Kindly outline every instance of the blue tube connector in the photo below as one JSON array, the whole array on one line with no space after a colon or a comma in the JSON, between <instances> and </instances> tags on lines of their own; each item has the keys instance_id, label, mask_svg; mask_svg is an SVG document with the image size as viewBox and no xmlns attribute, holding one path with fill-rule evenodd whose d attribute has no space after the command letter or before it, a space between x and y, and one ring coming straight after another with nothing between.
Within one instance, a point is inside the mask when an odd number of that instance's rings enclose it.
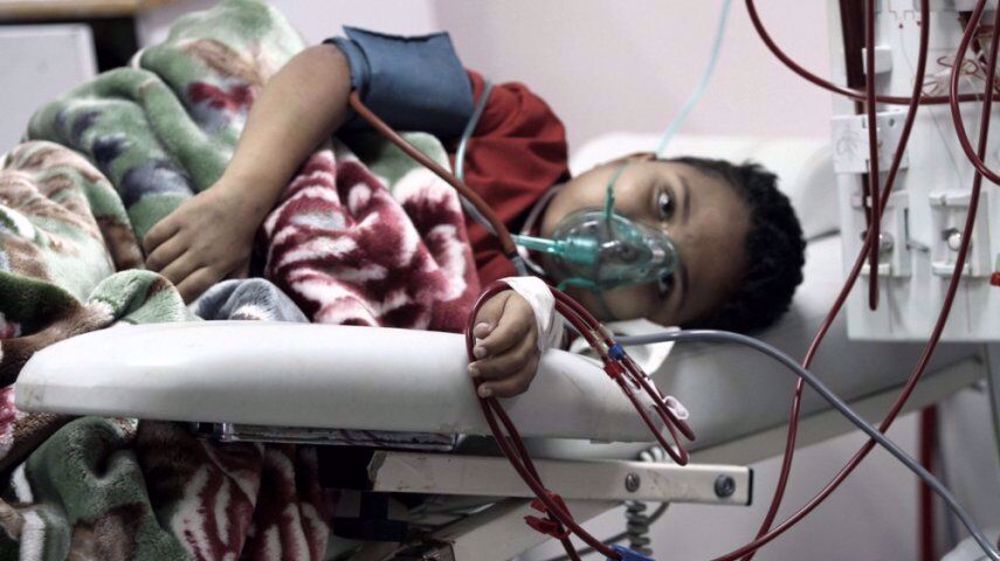
<instances>
[{"instance_id":1,"label":"blue tube connector","mask_svg":"<svg viewBox=\"0 0 1000 561\"><path fill-rule=\"evenodd\" d=\"M627 548L617 545L613 545L612 549L620 555L620 561L656 561L651 558ZM608 558L608 561L617 561L613 559Z\"/></svg>"}]
</instances>

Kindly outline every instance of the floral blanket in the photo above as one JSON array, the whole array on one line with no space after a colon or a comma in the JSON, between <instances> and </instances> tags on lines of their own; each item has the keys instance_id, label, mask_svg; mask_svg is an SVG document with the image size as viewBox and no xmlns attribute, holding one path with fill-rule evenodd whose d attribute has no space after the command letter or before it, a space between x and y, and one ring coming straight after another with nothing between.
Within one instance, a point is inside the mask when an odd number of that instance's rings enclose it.
<instances>
[{"instance_id":1,"label":"floral blanket","mask_svg":"<svg viewBox=\"0 0 1000 561\"><path fill-rule=\"evenodd\" d=\"M317 483L315 452L305 447L216 443L195 438L181 425L127 419L71 418L18 411L14 404L17 375L35 352L70 336L97 329L127 329L129 324L206 319L297 320L459 331L479 289L458 200L449 187L395 149L370 136L332 142L306 161L259 232L257 252L265 280L221 283L188 309L168 280L142 269L143 255L137 240L187 198L215 183L229 160L251 105L268 78L304 45L299 36L277 12L258 0L224 0L216 8L180 18L164 43L140 52L132 67L107 72L42 108L31 121L25 142L12 148L0 162L0 421L0 559L226 559L295 560L324 558L333 502ZM439 162L448 163L443 147L430 135L414 134L410 138Z\"/></svg>"}]
</instances>

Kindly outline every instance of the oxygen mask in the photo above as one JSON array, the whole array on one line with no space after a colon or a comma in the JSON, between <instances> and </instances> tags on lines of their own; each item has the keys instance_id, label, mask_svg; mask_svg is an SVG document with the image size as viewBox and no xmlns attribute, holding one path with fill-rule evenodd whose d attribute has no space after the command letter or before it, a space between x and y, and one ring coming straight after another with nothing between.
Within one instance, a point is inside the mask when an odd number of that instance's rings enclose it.
<instances>
[{"instance_id":1,"label":"oxygen mask","mask_svg":"<svg viewBox=\"0 0 1000 561\"><path fill-rule=\"evenodd\" d=\"M525 248L549 255L553 270L546 271L558 282L560 287L579 286L598 292L624 286L660 282L674 273L678 263L678 253L675 245L663 231L635 221L614 212L614 184L624 168L624 164L613 176L608 184L605 209L584 209L568 215L555 227L551 239L529 236L514 236L514 241Z\"/></svg>"}]
</instances>

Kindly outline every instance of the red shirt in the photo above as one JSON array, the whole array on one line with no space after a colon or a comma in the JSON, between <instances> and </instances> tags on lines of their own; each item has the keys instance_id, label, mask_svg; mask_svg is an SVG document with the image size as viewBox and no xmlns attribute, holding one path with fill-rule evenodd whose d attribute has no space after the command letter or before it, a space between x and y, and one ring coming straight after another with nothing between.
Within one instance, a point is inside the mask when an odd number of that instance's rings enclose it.
<instances>
[{"instance_id":1,"label":"red shirt","mask_svg":"<svg viewBox=\"0 0 1000 561\"><path fill-rule=\"evenodd\" d=\"M482 198L513 233L518 231L535 202L552 186L569 178L567 142L563 125L544 101L520 83L494 84L483 113L473 135L467 143L464 166L465 183ZM476 222L467 217L466 223L474 260L482 286L504 277L517 274L512 265L502 253L497 239ZM477 73L468 71L476 104L484 90L484 79Z\"/></svg>"}]
</instances>

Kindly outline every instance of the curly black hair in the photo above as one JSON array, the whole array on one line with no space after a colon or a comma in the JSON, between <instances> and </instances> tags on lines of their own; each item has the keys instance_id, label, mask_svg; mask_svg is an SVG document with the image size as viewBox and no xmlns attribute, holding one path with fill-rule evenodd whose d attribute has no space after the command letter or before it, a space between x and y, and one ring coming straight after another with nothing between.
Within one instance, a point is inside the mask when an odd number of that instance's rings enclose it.
<instances>
[{"instance_id":1,"label":"curly black hair","mask_svg":"<svg viewBox=\"0 0 1000 561\"><path fill-rule=\"evenodd\" d=\"M735 291L711 316L697 320L686 327L712 328L747 333L758 331L771 325L788 309L797 286L802 282L805 245L801 227L788 197L777 189L777 176L756 163L748 162L737 165L727 161L694 157L679 157L668 160L691 166L704 173L721 178L735 190L750 209L750 225L745 242L748 269Z\"/></svg>"}]
</instances>

